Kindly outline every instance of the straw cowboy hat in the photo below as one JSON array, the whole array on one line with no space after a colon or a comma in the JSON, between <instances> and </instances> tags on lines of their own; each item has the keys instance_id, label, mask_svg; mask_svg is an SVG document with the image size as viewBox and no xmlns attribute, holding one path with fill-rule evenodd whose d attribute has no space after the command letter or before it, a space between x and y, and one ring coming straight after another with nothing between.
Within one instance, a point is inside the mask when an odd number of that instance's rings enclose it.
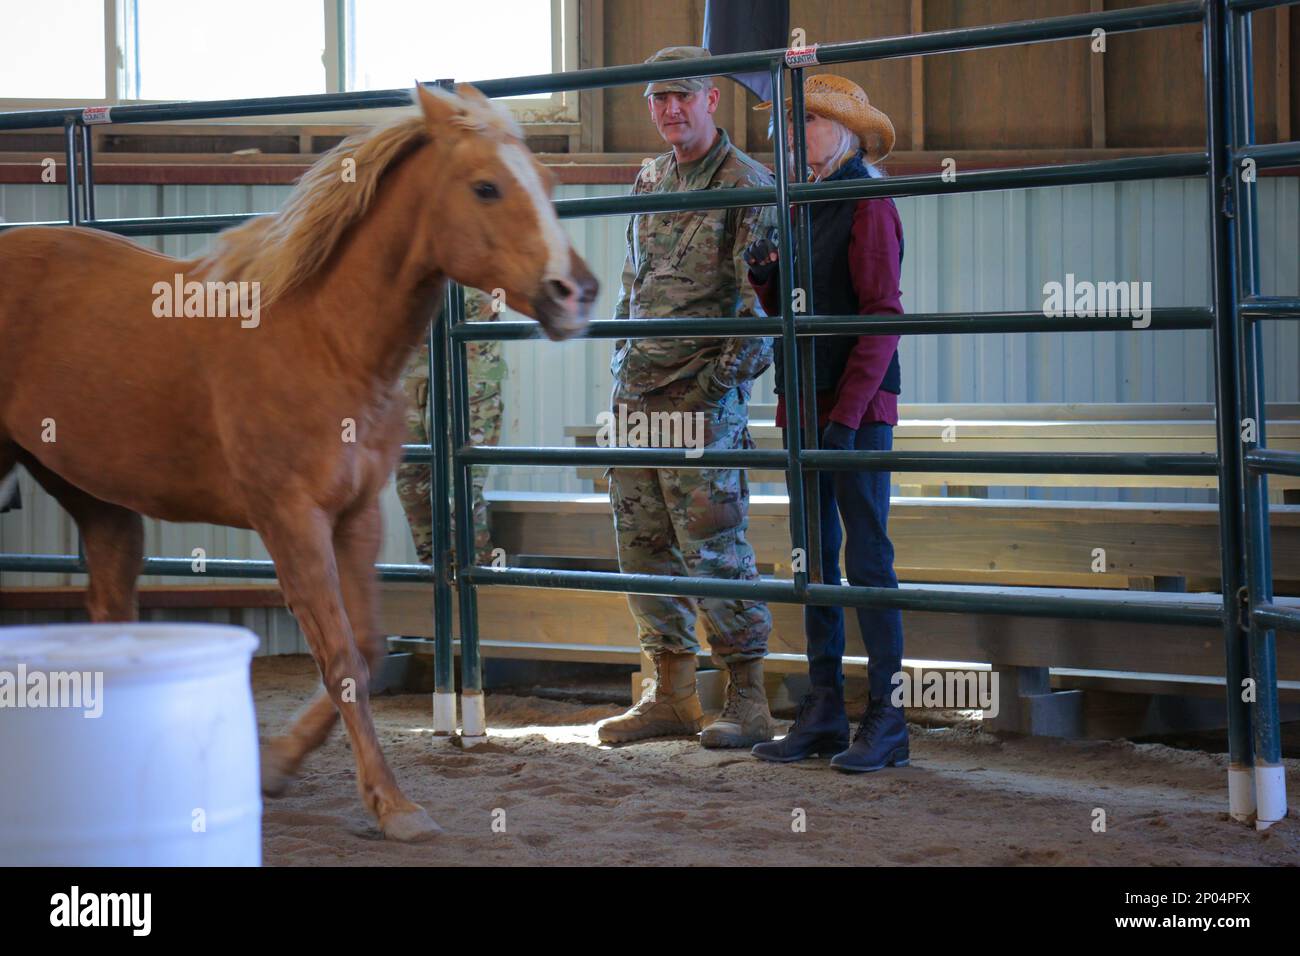
<instances>
[{"instance_id":1,"label":"straw cowboy hat","mask_svg":"<svg viewBox=\"0 0 1300 956\"><path fill-rule=\"evenodd\" d=\"M870 104L865 91L851 80L834 74L820 74L806 78L804 84L804 109L821 117L836 120L858 137L869 161L876 164L891 152L895 141L895 130L888 116ZM772 101L766 101L753 108L757 110L768 110L772 108ZM790 109L793 98L786 98L786 109Z\"/></svg>"}]
</instances>

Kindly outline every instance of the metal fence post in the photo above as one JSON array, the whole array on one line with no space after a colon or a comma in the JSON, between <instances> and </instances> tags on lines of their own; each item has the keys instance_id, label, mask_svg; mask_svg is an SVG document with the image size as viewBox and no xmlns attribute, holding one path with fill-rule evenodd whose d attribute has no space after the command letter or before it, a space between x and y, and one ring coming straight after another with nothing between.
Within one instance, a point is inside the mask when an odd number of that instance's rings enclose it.
<instances>
[{"instance_id":1,"label":"metal fence post","mask_svg":"<svg viewBox=\"0 0 1300 956\"><path fill-rule=\"evenodd\" d=\"M452 592L450 478L453 465L449 453L448 430L448 327L452 306L450 283L442 305L431 321L429 340L429 391L427 404L431 447L431 506L433 542L433 614L435 649L434 656L435 686L433 700L433 729L436 736L452 736L457 728L451 605Z\"/></svg>"},{"instance_id":2,"label":"metal fence post","mask_svg":"<svg viewBox=\"0 0 1300 956\"><path fill-rule=\"evenodd\" d=\"M77 133L78 122L72 116L65 119L65 152L66 174L67 212L68 223L73 226L78 226L82 219L80 211L80 196L78 184ZM84 540L78 525L75 529L77 543L77 573L88 573L84 547ZM87 175L89 175L89 156L87 156Z\"/></svg>"},{"instance_id":3,"label":"metal fence post","mask_svg":"<svg viewBox=\"0 0 1300 956\"><path fill-rule=\"evenodd\" d=\"M65 137L66 185L68 209L67 216L69 224L75 226L81 222L79 207L78 185L77 136L77 124L74 118L68 117L64 123Z\"/></svg>"},{"instance_id":4,"label":"metal fence post","mask_svg":"<svg viewBox=\"0 0 1300 956\"><path fill-rule=\"evenodd\" d=\"M792 300L794 286L792 232L787 184L787 145L783 109L785 97L784 61L775 59L770 68L773 93L776 203L779 239L778 246L783 328L782 332L784 388L787 404L787 467L794 590L801 597L806 594L809 578L807 569L810 558L805 505L804 477L800 458L802 450L802 431L798 407L799 387L798 349ZM802 555L802 570L798 557Z\"/></svg>"},{"instance_id":5,"label":"metal fence post","mask_svg":"<svg viewBox=\"0 0 1300 956\"><path fill-rule=\"evenodd\" d=\"M1238 384L1242 428L1253 423L1255 441L1239 441L1235 450L1239 455L1266 446L1266 401L1260 324L1240 316L1240 302L1259 294L1258 231L1256 177L1247 182L1232 160L1237 149L1254 144L1253 58L1250 13L1224 9L1223 55L1229 73L1226 84L1228 124L1223 130L1226 141L1226 175L1231 177L1235 221L1236 281L1233 288L1234 330L1238 352ZM1254 687L1254 704L1248 707L1253 731L1255 818L1257 829L1265 829L1286 816L1285 769L1282 765L1274 630L1260 625L1250 614L1251 609L1273 602L1267 473L1246 467L1243 458L1239 467L1244 489L1243 553L1247 596L1245 615L1250 674Z\"/></svg>"},{"instance_id":6,"label":"metal fence post","mask_svg":"<svg viewBox=\"0 0 1300 956\"><path fill-rule=\"evenodd\" d=\"M813 339L798 339L801 394L797 397L804 448L814 449L818 448L820 427ZM809 582L823 583L821 535L821 514L820 475L804 467L803 471L808 546L807 563ZM811 212L806 202L795 206L795 224L797 248L797 288L803 292L801 314L816 314L811 245ZM804 93L804 70L794 67L791 71L791 111L793 118L793 141L794 167L799 181L803 182L807 163ZM787 398L787 421L796 406ZM783 109L783 105L774 103L773 110ZM784 163L785 157L781 155L777 160ZM838 580L829 583L841 584Z\"/></svg>"},{"instance_id":7,"label":"metal fence post","mask_svg":"<svg viewBox=\"0 0 1300 956\"><path fill-rule=\"evenodd\" d=\"M1203 50L1207 120L1207 147L1210 163L1208 194L1212 261L1211 277L1214 312L1214 348L1219 521L1222 559L1221 578L1229 755L1229 812L1236 820L1251 820L1255 811L1252 749L1249 708L1243 699L1243 684L1249 673L1248 649L1240 628L1244 579L1244 547L1242 521L1241 448L1238 347L1235 328L1236 282L1232 250L1234 222L1227 205L1232 195L1229 190L1230 106L1227 83L1224 7L1218 2L1210 2L1205 11Z\"/></svg>"},{"instance_id":8,"label":"metal fence post","mask_svg":"<svg viewBox=\"0 0 1300 956\"><path fill-rule=\"evenodd\" d=\"M81 149L83 166L82 174L84 219L94 222L96 215L93 164L93 140L90 127L83 123L79 124Z\"/></svg>"},{"instance_id":9,"label":"metal fence post","mask_svg":"<svg viewBox=\"0 0 1300 956\"><path fill-rule=\"evenodd\" d=\"M467 346L464 340L454 340L449 351L449 365L451 374L453 479L455 503L456 578L460 625L462 742L470 747L486 738L485 708L482 690L482 675L477 624L477 603L476 586L465 572L475 563L472 487L472 464L460 460L460 450L469 444L470 413ZM464 322L464 289L454 282L451 286L451 312L448 324L449 331Z\"/></svg>"}]
</instances>

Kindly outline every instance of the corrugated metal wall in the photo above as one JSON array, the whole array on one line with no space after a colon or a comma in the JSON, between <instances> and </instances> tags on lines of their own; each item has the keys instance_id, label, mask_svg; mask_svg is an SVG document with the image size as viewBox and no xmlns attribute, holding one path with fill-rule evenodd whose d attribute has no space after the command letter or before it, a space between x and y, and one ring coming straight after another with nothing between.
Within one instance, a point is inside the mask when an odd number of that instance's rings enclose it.
<instances>
[{"instance_id":1,"label":"corrugated metal wall","mask_svg":"<svg viewBox=\"0 0 1300 956\"><path fill-rule=\"evenodd\" d=\"M175 609L142 609L141 621L163 623L195 623L239 626L246 628L258 636L260 643L255 655L260 656L310 653L306 641L295 619L288 608L243 608L225 609L197 608ZM23 611L5 610L0 612L0 626L31 626L86 621L85 612L61 610Z\"/></svg>"},{"instance_id":2,"label":"corrugated metal wall","mask_svg":"<svg viewBox=\"0 0 1300 956\"><path fill-rule=\"evenodd\" d=\"M1201 305L1209 301L1205 182L1198 179L1085 186L898 200L907 239L902 288L908 312L1042 308L1042 284L1073 272L1078 279L1151 281L1156 306ZM904 402L1211 401L1213 374L1209 332L1133 332L908 337L901 346ZM559 345L542 342L507 343L505 443L566 446L565 425L593 422L608 401L610 342L582 341ZM97 191L98 212L105 218L274 210L290 187L102 186ZM1300 179L1269 176L1260 182L1263 292L1300 295ZM24 510L0 518L0 550L75 553L75 531L58 507L23 478ZM211 557L265 557L261 544L250 532L148 523L148 552L175 556L203 546ZM603 285L598 315L611 314L623 257L624 218L603 218L565 223ZM1265 326L1269 401L1300 401L1300 330L1294 322ZM64 214L61 188L0 185L0 215L10 222L60 219ZM581 491L587 485L559 469L514 468L495 471L491 488ZM385 496L387 535L381 561L413 561L415 555L391 486ZM151 243L170 254L191 254L207 244L207 237L168 237ZM563 198L622 194L623 187L571 186L558 190ZM9 585L75 583L59 576L5 574L2 582ZM1063 492L1082 498L1136 498L1141 492ZM1160 500L1206 500L1203 492L1160 491ZM755 401L772 401L770 371L756 390Z\"/></svg>"}]
</instances>

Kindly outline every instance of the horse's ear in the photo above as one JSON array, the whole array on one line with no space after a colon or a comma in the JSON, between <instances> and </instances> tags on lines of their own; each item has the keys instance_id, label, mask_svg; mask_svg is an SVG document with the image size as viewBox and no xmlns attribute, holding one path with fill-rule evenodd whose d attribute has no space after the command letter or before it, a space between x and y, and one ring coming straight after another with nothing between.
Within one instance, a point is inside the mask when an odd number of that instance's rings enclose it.
<instances>
[{"instance_id":1,"label":"horse's ear","mask_svg":"<svg viewBox=\"0 0 1300 956\"><path fill-rule=\"evenodd\" d=\"M468 83L458 83L455 88L456 92L461 96L484 105L490 105L491 100L476 87Z\"/></svg>"},{"instance_id":2,"label":"horse's ear","mask_svg":"<svg viewBox=\"0 0 1300 956\"><path fill-rule=\"evenodd\" d=\"M416 84L418 102L425 118L431 126L443 125L453 117L465 113L463 105L457 102L457 97L440 89L432 89L422 84Z\"/></svg>"}]
</instances>

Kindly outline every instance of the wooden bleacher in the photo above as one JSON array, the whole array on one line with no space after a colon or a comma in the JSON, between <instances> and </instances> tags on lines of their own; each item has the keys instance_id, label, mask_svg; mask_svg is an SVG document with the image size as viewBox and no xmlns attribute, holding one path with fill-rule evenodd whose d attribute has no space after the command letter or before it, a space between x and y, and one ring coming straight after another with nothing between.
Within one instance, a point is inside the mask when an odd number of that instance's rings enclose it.
<instances>
[{"instance_id":1,"label":"wooden bleacher","mask_svg":"<svg viewBox=\"0 0 1300 956\"><path fill-rule=\"evenodd\" d=\"M1105 504L895 497L891 507L891 530L902 588L929 581L988 593L1078 596L1078 588L1111 588L1114 600L1217 602L1217 593L1155 593L1187 589L1217 592L1219 567L1217 509L1212 505ZM1003 710L995 727L1051 735L1112 737L1218 725L1224 692L1222 629L904 610L903 622L908 660L983 663L1003 674ZM641 656L623 594L488 586L478 589L480 633L486 657L639 663ZM612 568L615 546L607 496L489 492L494 544L507 550L511 565ZM785 498L759 496L751 501L751 537L759 559L781 573L780 560L789 551ZM772 604L774 626L766 668L769 674L802 674L806 669L801 607ZM384 627L391 633L431 637L428 590L409 585L387 585L383 610ZM1271 508L1275 568L1300 570L1300 505ZM1276 633L1280 700L1300 707L1300 634ZM846 674L857 678L866 673L856 615L848 613ZM1033 673L1050 682L1053 694L1018 703L1013 687ZM1095 547L1106 548L1107 573L1086 571ZM426 640L397 640L394 647L428 654ZM1300 581L1277 581L1279 594L1300 594ZM1300 606L1300 599L1279 596L1278 603Z\"/></svg>"},{"instance_id":2,"label":"wooden bleacher","mask_svg":"<svg viewBox=\"0 0 1300 956\"><path fill-rule=\"evenodd\" d=\"M1150 592L1218 592L1220 567L1218 513L1216 505L986 499L989 486L1214 489L1214 477L937 474L894 475L903 493L891 503L891 531L901 583L933 582L1010 592L1070 594L1072 588L1128 590L1132 600L1163 600ZM993 616L904 612L908 656L932 660L991 662L1011 672L1052 667L1055 686L1185 695L1222 693L1222 635L1215 629L1160 626L1137 628L1120 624ZM1064 405L903 405L893 447L902 450L1113 452L1214 452L1214 409L1208 404L1145 405L1068 404ZM517 563L535 566L611 567L616 557L610 512L599 469L577 470L597 487L591 496L505 492L489 493L494 542ZM483 633L512 634L502 652L530 655L545 645L575 658L600 659L618 647L636 650L622 595L531 591L485 587L479 591ZM1278 595L1300 595L1300 479L1270 479L1273 556ZM749 534L763 572L788 577L788 504L784 496L753 496ZM798 607L774 606L773 669L802 669L802 626ZM1269 405L1268 446L1300 450L1300 404ZM772 406L751 406L751 431L759 447L780 448ZM1296 635L1278 634L1280 676L1288 683L1300 678ZM578 446L595 446L596 427L570 426L565 430ZM783 481L782 472L751 472L753 480ZM1106 551L1105 572L1092 571L1096 548ZM1283 686L1284 698L1300 701L1300 684ZM397 610L403 598L395 596L393 625L411 620ZM525 621L512 611L516 600L530 607ZM945 442L942 432L954 424L957 442Z\"/></svg>"},{"instance_id":3,"label":"wooden bleacher","mask_svg":"<svg viewBox=\"0 0 1300 956\"><path fill-rule=\"evenodd\" d=\"M895 497L891 500L890 527L899 579L908 581L1151 590L1175 586L1180 579L1189 590L1218 590L1220 557L1217 505L1113 503ZM606 494L573 495L529 492L487 492L494 545L534 566L546 566L550 559L564 559L564 566L603 567L617 559L609 501ZM789 534L786 496L752 496L748 536L762 571L788 577ZM1274 505L1270 510L1274 566L1284 585L1299 584L1285 579L1288 572L1300 578L1300 505ZM1106 572L1091 571L1096 547L1106 550Z\"/></svg>"},{"instance_id":4,"label":"wooden bleacher","mask_svg":"<svg viewBox=\"0 0 1300 956\"><path fill-rule=\"evenodd\" d=\"M900 404L900 421L894 432L894 449L901 451L1186 453L1215 451L1214 407L1208 404L1094 403L1052 404L954 404ZM946 488L950 494L978 495L991 486L1215 489L1214 476L992 474L915 472L892 476L904 494L938 495ZM1267 447L1300 452L1300 403L1272 403L1267 406ZM750 407L751 433L758 448L781 449L781 435L774 423L775 406L756 404ZM1300 477L1271 475L1269 485L1273 500L1300 503ZM568 425L564 431L578 447L594 447L598 425ZM751 481L784 482L784 471L755 470L750 473ZM603 486L603 468L580 468L577 475ZM955 423L955 441L944 441L944 428Z\"/></svg>"},{"instance_id":5,"label":"wooden bleacher","mask_svg":"<svg viewBox=\"0 0 1300 956\"><path fill-rule=\"evenodd\" d=\"M1128 625L1105 621L1071 620L992 614L962 614L904 610L905 657L910 660L992 663L1005 673L1025 668L1052 668L1053 685L1062 689L1084 686L1100 691L1213 696L1222 701L1224 657L1220 629L1174 625ZM624 596L618 593L487 586L479 588L479 623L484 655L524 659L640 663L642 658ZM429 590L416 584L385 584L382 617L384 630L416 639L394 639L395 648L429 653L432 633ZM766 670L776 673L805 673L802 609L796 605L772 604L774 624ZM1281 700L1300 704L1300 634L1277 631L1277 658ZM855 614L846 615L847 642L846 674L860 676L866 672ZM1144 593L1142 601L1216 601L1217 595ZM997 587L997 593L1079 594L1069 589ZM1300 599L1278 598L1280 604L1300 606ZM990 590L976 586L952 585L957 589Z\"/></svg>"}]
</instances>

